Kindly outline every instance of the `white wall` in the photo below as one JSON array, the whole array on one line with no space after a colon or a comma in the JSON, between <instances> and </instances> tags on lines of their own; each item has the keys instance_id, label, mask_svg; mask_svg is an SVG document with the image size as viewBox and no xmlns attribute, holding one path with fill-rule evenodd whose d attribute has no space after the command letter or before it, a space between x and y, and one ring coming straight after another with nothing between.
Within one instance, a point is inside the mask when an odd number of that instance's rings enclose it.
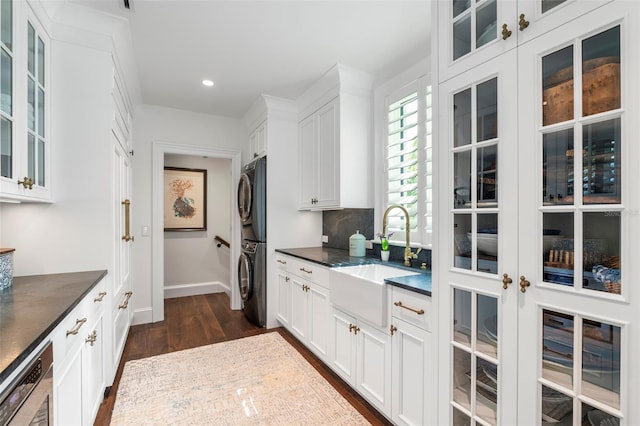
<instances>
[{"instance_id":1,"label":"white wall","mask_svg":"<svg viewBox=\"0 0 640 426\"><path fill-rule=\"evenodd\" d=\"M248 133L240 120L215 116L156 106L142 105L137 108L134 114L133 135L134 155L132 163L133 167L132 232L136 239L132 252L133 289L137 297L132 299L134 310L133 324L151 322L153 288L152 277L152 242L150 237L142 237L140 231L143 226L152 227L152 156L153 142L162 142L185 146L208 147L243 150L248 142ZM163 283L157 285L162 288Z\"/></svg>"},{"instance_id":2,"label":"white wall","mask_svg":"<svg viewBox=\"0 0 640 426\"><path fill-rule=\"evenodd\" d=\"M214 291L229 291L230 281L230 269L229 265L230 249L224 246L218 248L214 237L217 235L229 242L231 229L230 216L231 209L231 160L167 154L165 158L165 166L207 170L207 231L171 232L164 232L164 275L165 297L175 297L182 294L202 294Z\"/></svg>"}]
</instances>

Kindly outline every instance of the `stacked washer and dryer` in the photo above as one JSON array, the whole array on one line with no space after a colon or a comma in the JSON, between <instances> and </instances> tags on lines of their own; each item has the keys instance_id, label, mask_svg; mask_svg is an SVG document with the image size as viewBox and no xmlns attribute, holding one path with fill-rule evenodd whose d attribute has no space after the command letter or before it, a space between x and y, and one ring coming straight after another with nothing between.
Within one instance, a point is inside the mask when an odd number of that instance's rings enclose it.
<instances>
[{"instance_id":1,"label":"stacked washer and dryer","mask_svg":"<svg viewBox=\"0 0 640 426\"><path fill-rule=\"evenodd\" d=\"M257 159L243 167L242 173L238 187L238 210L242 224L242 247L238 265L238 280L240 292L243 303L243 310L247 318L254 324L262 327L266 327L266 228L266 157Z\"/></svg>"}]
</instances>

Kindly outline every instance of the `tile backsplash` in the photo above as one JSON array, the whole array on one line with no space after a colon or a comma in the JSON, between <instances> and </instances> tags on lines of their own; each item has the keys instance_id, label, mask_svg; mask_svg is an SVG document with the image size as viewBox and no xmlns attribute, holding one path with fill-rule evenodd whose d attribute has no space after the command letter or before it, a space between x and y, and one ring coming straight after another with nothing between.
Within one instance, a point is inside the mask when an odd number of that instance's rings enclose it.
<instances>
[{"instance_id":1,"label":"tile backsplash","mask_svg":"<svg viewBox=\"0 0 640 426\"><path fill-rule=\"evenodd\" d=\"M323 244L327 248L349 249L349 237L357 231L364 235L367 240L371 240L375 238L374 221L374 209L342 209L344 210L323 211L323 235L328 236L328 242Z\"/></svg>"}]
</instances>

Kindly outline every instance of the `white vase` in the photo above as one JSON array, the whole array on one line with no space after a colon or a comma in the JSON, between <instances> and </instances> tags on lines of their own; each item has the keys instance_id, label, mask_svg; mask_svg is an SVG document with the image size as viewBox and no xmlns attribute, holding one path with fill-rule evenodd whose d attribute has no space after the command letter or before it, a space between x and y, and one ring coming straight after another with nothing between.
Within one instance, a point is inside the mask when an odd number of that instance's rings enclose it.
<instances>
[{"instance_id":1,"label":"white vase","mask_svg":"<svg viewBox=\"0 0 640 426\"><path fill-rule=\"evenodd\" d=\"M385 262L389 260L389 251L381 251L381 259L384 263Z\"/></svg>"}]
</instances>

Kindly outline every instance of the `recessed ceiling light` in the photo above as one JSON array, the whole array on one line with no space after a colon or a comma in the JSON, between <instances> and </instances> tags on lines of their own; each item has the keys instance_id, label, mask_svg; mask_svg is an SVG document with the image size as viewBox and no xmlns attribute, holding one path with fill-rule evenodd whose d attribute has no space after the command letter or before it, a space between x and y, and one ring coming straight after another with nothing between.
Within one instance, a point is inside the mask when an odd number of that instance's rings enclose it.
<instances>
[{"instance_id":1,"label":"recessed ceiling light","mask_svg":"<svg viewBox=\"0 0 640 426\"><path fill-rule=\"evenodd\" d=\"M204 86L211 87L214 85L214 82L210 80L206 79L201 81Z\"/></svg>"}]
</instances>

